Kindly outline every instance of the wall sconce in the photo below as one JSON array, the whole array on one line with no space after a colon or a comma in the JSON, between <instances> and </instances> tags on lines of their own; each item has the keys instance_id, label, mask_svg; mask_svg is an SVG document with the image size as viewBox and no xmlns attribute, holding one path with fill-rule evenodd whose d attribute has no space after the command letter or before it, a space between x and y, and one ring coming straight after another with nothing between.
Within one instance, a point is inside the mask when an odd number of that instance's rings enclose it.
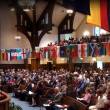
<instances>
[{"instance_id":1,"label":"wall sconce","mask_svg":"<svg viewBox=\"0 0 110 110\"><path fill-rule=\"evenodd\" d=\"M15 38L14 36L15 40L19 41L20 39L21 41L21 36L15 36Z\"/></svg>"}]
</instances>

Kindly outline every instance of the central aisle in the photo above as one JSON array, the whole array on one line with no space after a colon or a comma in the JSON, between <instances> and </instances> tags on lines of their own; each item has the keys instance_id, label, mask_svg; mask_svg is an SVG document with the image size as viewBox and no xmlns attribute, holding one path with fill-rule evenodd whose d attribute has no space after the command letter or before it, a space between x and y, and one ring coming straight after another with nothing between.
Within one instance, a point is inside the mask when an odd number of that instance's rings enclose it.
<instances>
[{"instance_id":1,"label":"central aisle","mask_svg":"<svg viewBox=\"0 0 110 110\"><path fill-rule=\"evenodd\" d=\"M15 103L15 105L19 105L23 110L45 110L47 109L40 107L42 108L38 107L32 107L27 103L29 102L21 101L18 99L13 97L10 99L12 100L10 101Z\"/></svg>"}]
</instances>

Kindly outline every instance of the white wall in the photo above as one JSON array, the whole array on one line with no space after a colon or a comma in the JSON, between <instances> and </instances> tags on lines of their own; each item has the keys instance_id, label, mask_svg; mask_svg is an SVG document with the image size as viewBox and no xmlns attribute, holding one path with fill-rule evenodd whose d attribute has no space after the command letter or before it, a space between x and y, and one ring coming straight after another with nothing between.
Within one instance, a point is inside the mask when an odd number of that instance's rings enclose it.
<instances>
[{"instance_id":1,"label":"white wall","mask_svg":"<svg viewBox=\"0 0 110 110\"><path fill-rule=\"evenodd\" d=\"M82 37L84 32L87 31L91 34L89 35L91 35L95 34L93 32L94 26L86 23L86 19L84 19L79 26L76 31L76 36L78 37Z\"/></svg>"},{"instance_id":2,"label":"white wall","mask_svg":"<svg viewBox=\"0 0 110 110\"><path fill-rule=\"evenodd\" d=\"M58 41L58 34L57 36L58 31L56 27L53 27L52 32L51 30L51 34L45 34L41 40L40 45L39 43L39 47L46 47L50 42L55 43L55 41Z\"/></svg>"},{"instance_id":3,"label":"white wall","mask_svg":"<svg viewBox=\"0 0 110 110\"><path fill-rule=\"evenodd\" d=\"M17 35L17 31L15 26L16 24L16 19L15 12L11 12L8 7L9 6L3 5L5 6L0 6L0 48L3 49L18 48L30 48L31 50L31 47L29 42L25 36L21 34L20 33L21 39L20 41L15 40L15 38L13 38ZM4 64L8 63L11 64L18 63L22 64L23 62L24 61L18 62L11 62L13 61L9 62L3 61L4 62L0 61L1 65L2 63Z\"/></svg>"},{"instance_id":4,"label":"white wall","mask_svg":"<svg viewBox=\"0 0 110 110\"><path fill-rule=\"evenodd\" d=\"M16 19L15 12L11 12L8 7L5 6L3 9L0 9L1 10L0 13L0 19L1 17L0 21L1 29L0 33L1 31L0 36L0 48L30 48L30 44L26 37L25 36L21 34L21 38L22 37L20 41L17 41L13 38L17 35L17 31L15 26L16 24Z\"/></svg>"}]
</instances>

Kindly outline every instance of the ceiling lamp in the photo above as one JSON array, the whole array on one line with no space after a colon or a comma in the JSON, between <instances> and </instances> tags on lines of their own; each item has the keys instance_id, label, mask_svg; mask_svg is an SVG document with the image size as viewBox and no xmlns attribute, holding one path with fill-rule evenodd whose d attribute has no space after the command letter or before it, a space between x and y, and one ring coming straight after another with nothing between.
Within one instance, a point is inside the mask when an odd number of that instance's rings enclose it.
<instances>
[{"instance_id":1,"label":"ceiling lamp","mask_svg":"<svg viewBox=\"0 0 110 110\"><path fill-rule=\"evenodd\" d=\"M72 14L73 12L73 10L72 9L68 9L65 11L69 14Z\"/></svg>"},{"instance_id":2,"label":"ceiling lamp","mask_svg":"<svg viewBox=\"0 0 110 110\"><path fill-rule=\"evenodd\" d=\"M23 8L23 10L27 12L30 11L35 4L37 2L34 0L18 0L18 4Z\"/></svg>"},{"instance_id":3,"label":"ceiling lamp","mask_svg":"<svg viewBox=\"0 0 110 110\"><path fill-rule=\"evenodd\" d=\"M83 37L85 37L90 36L90 32L87 30L83 32Z\"/></svg>"},{"instance_id":4,"label":"ceiling lamp","mask_svg":"<svg viewBox=\"0 0 110 110\"><path fill-rule=\"evenodd\" d=\"M23 11L28 12L31 10L28 8L24 8Z\"/></svg>"},{"instance_id":5,"label":"ceiling lamp","mask_svg":"<svg viewBox=\"0 0 110 110\"><path fill-rule=\"evenodd\" d=\"M12 7L10 10L10 11L14 12L15 10L16 9Z\"/></svg>"}]
</instances>

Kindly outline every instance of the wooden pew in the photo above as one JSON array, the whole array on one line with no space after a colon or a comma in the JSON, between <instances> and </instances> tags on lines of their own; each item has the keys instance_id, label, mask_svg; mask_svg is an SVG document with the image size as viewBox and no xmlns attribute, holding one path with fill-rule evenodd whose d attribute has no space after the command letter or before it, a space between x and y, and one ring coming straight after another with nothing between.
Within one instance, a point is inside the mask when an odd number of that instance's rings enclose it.
<instances>
[{"instance_id":1,"label":"wooden pew","mask_svg":"<svg viewBox=\"0 0 110 110\"><path fill-rule=\"evenodd\" d=\"M1 100L0 101L0 110L9 110L9 104L10 98L6 93L2 92L1 94L5 96L5 98Z\"/></svg>"},{"instance_id":2,"label":"wooden pew","mask_svg":"<svg viewBox=\"0 0 110 110\"><path fill-rule=\"evenodd\" d=\"M74 110L87 110L87 106L82 103L79 101L69 96L64 96L61 101L61 104L65 104L69 106L72 106L77 109Z\"/></svg>"}]
</instances>

